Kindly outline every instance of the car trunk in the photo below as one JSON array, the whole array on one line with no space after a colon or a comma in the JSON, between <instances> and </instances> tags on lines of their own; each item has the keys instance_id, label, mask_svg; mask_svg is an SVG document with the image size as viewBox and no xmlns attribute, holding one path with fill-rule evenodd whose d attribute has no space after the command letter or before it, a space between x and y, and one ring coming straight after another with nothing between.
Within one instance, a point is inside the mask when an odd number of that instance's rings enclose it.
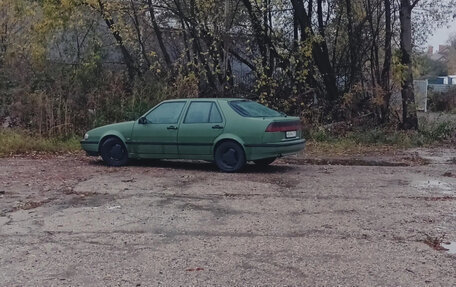
<instances>
[{"instance_id":1,"label":"car trunk","mask_svg":"<svg viewBox=\"0 0 456 287\"><path fill-rule=\"evenodd\" d=\"M270 122L265 131L262 141L264 143L277 143L296 140L301 138L302 135L300 119L297 117L278 117L274 118L270 118Z\"/></svg>"}]
</instances>

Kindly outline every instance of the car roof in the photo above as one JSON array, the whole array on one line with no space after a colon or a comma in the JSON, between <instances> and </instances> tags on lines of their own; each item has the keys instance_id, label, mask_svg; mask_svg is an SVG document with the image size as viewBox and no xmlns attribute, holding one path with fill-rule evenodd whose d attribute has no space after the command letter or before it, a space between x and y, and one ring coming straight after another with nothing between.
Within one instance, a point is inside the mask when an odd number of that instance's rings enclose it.
<instances>
[{"instance_id":1,"label":"car roof","mask_svg":"<svg viewBox=\"0 0 456 287\"><path fill-rule=\"evenodd\" d=\"M189 101L187 100L196 101L227 101L242 100L246 100L248 99L238 98L182 98L180 99L172 99L164 101L164 102L181 101Z\"/></svg>"}]
</instances>

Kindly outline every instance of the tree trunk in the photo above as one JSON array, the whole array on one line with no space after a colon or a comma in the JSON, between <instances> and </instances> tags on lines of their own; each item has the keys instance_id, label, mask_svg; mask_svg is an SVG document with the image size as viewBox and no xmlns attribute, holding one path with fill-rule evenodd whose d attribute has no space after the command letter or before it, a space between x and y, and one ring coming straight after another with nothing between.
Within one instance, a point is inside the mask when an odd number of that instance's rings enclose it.
<instances>
[{"instance_id":1,"label":"tree trunk","mask_svg":"<svg viewBox=\"0 0 456 287\"><path fill-rule=\"evenodd\" d=\"M147 54L141 31L140 23L137 12L135 4L132 0L130 0L130 3L133 14L133 25L135 29L137 35L138 41L138 43L143 59L146 63L146 69L150 69L151 63Z\"/></svg>"},{"instance_id":2,"label":"tree trunk","mask_svg":"<svg viewBox=\"0 0 456 287\"><path fill-rule=\"evenodd\" d=\"M268 66L268 59L269 57L267 44L268 40L260 20L254 12L252 5L249 0L241 0L246 8L250 18L254 32L255 39L259 49L261 55L262 65L267 75L270 76Z\"/></svg>"},{"instance_id":3,"label":"tree trunk","mask_svg":"<svg viewBox=\"0 0 456 287\"><path fill-rule=\"evenodd\" d=\"M386 122L389 116L389 104L391 96L390 79L391 70L392 62L392 35L393 37L392 28L392 22L391 0L384 0L385 12L385 43L384 47L385 51L385 55L381 79L382 88L384 93L383 104L381 109L382 119L383 122Z\"/></svg>"},{"instance_id":4,"label":"tree trunk","mask_svg":"<svg viewBox=\"0 0 456 287\"><path fill-rule=\"evenodd\" d=\"M329 54L325 40L320 41L312 41L312 52L313 58L317 67L319 71L322 76L327 95L327 99L331 106L338 98L339 92L336 83L336 77L332 66L330 61ZM300 28L302 40L305 40L307 34L311 34L308 36L314 36L312 29L312 25L311 20L305 10L303 0L291 0ZM324 34L323 23L320 23L319 27L320 33Z\"/></svg>"},{"instance_id":5,"label":"tree trunk","mask_svg":"<svg viewBox=\"0 0 456 287\"><path fill-rule=\"evenodd\" d=\"M152 2L152 0L148 0L148 8L153 28L155 33L161 50L166 64L169 69L171 69L172 65L172 63L170 57L163 39L162 33L158 24L156 20L155 13Z\"/></svg>"},{"instance_id":6,"label":"tree trunk","mask_svg":"<svg viewBox=\"0 0 456 287\"><path fill-rule=\"evenodd\" d=\"M355 78L359 71L357 63L358 61L358 52L356 48L354 30L353 26L354 26L353 20L352 5L351 0L346 0L347 24L348 39L349 45L350 65L349 63L350 69L350 75L348 81L348 86L350 90L357 81L357 79Z\"/></svg>"},{"instance_id":7,"label":"tree trunk","mask_svg":"<svg viewBox=\"0 0 456 287\"><path fill-rule=\"evenodd\" d=\"M400 36L401 58L401 64L405 67L405 71L403 72L402 93L402 100L403 114L402 129L418 129L418 123L414 92L412 66L412 25L411 16L414 5L410 4L410 0L401 0L400 13L400 21L401 31Z\"/></svg>"},{"instance_id":8,"label":"tree trunk","mask_svg":"<svg viewBox=\"0 0 456 287\"><path fill-rule=\"evenodd\" d=\"M140 71L136 66L132 56L124 44L123 39L118 30L114 26L114 22L111 16L106 13L104 3L100 0L98 0L99 7L100 9L100 13L106 24L116 41L120 49L127 67L128 74L130 80L134 80L137 75L141 75Z\"/></svg>"}]
</instances>

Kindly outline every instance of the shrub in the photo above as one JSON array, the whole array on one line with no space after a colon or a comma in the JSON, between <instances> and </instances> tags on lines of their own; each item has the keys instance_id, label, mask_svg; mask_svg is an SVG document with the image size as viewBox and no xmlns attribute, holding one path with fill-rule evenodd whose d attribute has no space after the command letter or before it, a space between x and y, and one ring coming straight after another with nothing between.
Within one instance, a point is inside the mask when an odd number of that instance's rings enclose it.
<instances>
[{"instance_id":1,"label":"shrub","mask_svg":"<svg viewBox=\"0 0 456 287\"><path fill-rule=\"evenodd\" d=\"M417 131L405 131L385 128L359 129L347 132L345 135L339 135L331 132L330 130L320 127L310 131L308 139L314 140L316 142L325 142L335 144L341 144L343 141L343 145L346 146L350 144L354 145L375 146L383 145L394 146L402 148L417 147L447 140L453 137L456 131L456 125L451 122L442 122L432 125L422 125L421 129Z\"/></svg>"},{"instance_id":2,"label":"shrub","mask_svg":"<svg viewBox=\"0 0 456 287\"><path fill-rule=\"evenodd\" d=\"M32 135L20 130L0 129L0 156L7 156L16 154L37 153L57 153L74 152L80 150L80 145L79 143L80 137L75 135L64 137L44 138L46 137L36 136Z\"/></svg>"}]
</instances>

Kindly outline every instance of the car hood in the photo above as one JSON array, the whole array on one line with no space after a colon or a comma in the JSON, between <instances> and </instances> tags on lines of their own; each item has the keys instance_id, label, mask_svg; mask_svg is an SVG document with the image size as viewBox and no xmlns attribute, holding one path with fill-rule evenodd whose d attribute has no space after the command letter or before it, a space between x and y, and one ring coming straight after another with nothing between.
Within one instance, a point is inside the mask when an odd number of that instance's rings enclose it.
<instances>
[{"instance_id":1,"label":"car hood","mask_svg":"<svg viewBox=\"0 0 456 287\"><path fill-rule=\"evenodd\" d=\"M107 125L96 128L89 131L88 130L88 134L91 136L100 136L106 132L111 131L115 131L120 132L120 133L125 135L131 133L131 131L136 121L127 121L129 122L124 122L112 124Z\"/></svg>"}]
</instances>

